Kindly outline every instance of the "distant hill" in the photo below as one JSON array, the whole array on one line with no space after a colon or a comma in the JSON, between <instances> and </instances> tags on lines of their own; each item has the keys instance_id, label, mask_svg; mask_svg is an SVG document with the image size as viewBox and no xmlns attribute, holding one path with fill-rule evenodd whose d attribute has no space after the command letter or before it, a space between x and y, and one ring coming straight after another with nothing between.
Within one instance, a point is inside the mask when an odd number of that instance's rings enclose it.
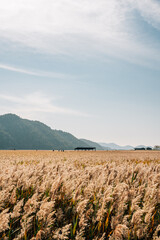
<instances>
[{"instance_id":1,"label":"distant hill","mask_svg":"<svg viewBox=\"0 0 160 240\"><path fill-rule=\"evenodd\" d=\"M46 150L55 149L59 150L61 149L68 150L72 150L75 148L79 146L89 147L88 143L83 142L75 137L69 133L58 130L52 130L51 128L44 124L38 121L33 121L25 119L23 119L18 116L14 114L6 114L0 116L0 149L39 149Z\"/></svg>"},{"instance_id":2,"label":"distant hill","mask_svg":"<svg viewBox=\"0 0 160 240\"><path fill-rule=\"evenodd\" d=\"M72 150L77 147L96 147L97 150L132 150L135 148L129 145L125 146L120 146L114 143L97 143L89 140L83 139L78 139L70 133L64 132L60 130L54 130L42 123L38 121L34 121L23 119L18 116L14 114L6 114L0 116L0 149L36 149L49 150L53 149L58 150ZM146 147L141 145L137 147Z\"/></svg>"},{"instance_id":3,"label":"distant hill","mask_svg":"<svg viewBox=\"0 0 160 240\"><path fill-rule=\"evenodd\" d=\"M96 150L105 150L101 145L95 142L93 142L89 140L83 139L79 139L91 147L96 147Z\"/></svg>"},{"instance_id":4,"label":"distant hill","mask_svg":"<svg viewBox=\"0 0 160 240\"><path fill-rule=\"evenodd\" d=\"M132 146L128 145L124 146L120 146L114 143L98 143L103 147L108 148L112 150L132 150L135 148Z\"/></svg>"}]
</instances>

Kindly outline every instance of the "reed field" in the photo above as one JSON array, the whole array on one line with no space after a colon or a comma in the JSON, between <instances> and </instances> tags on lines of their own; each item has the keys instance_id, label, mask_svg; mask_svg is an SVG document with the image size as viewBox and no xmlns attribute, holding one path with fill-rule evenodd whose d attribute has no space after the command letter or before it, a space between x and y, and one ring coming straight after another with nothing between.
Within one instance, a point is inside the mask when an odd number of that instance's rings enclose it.
<instances>
[{"instance_id":1,"label":"reed field","mask_svg":"<svg viewBox=\"0 0 160 240\"><path fill-rule=\"evenodd\" d=\"M66 151L62 152L54 151L0 151L0 238L5 240L9 239L30 239L34 240L47 239L53 239L98 240L108 239L111 240L153 239L155 240L160 239L160 151L102 151L84 152Z\"/></svg>"}]
</instances>

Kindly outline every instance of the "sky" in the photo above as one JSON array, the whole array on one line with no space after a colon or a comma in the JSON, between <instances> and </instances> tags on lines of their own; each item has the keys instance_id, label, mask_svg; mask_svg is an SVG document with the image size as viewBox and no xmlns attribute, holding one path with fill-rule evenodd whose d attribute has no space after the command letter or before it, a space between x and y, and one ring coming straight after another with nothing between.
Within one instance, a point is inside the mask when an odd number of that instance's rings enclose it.
<instances>
[{"instance_id":1,"label":"sky","mask_svg":"<svg viewBox=\"0 0 160 240\"><path fill-rule=\"evenodd\" d=\"M83 138L98 142L115 143L122 145L129 145L136 146L142 144L152 146L160 144L160 13L160 0L154 0L53 0L0 0L0 114L13 113L23 118L40 121L48 125L53 129L59 129L69 132L78 138Z\"/></svg>"}]
</instances>

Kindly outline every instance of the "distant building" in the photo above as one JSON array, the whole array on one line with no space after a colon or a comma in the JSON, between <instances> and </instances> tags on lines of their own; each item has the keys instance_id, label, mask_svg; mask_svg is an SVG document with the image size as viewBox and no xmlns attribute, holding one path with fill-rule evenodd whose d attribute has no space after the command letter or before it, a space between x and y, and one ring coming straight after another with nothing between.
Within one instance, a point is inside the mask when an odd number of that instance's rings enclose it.
<instances>
[{"instance_id":1,"label":"distant building","mask_svg":"<svg viewBox=\"0 0 160 240\"><path fill-rule=\"evenodd\" d=\"M133 149L135 150L147 150L143 147L137 147L135 148Z\"/></svg>"},{"instance_id":2,"label":"distant building","mask_svg":"<svg viewBox=\"0 0 160 240\"><path fill-rule=\"evenodd\" d=\"M160 150L160 146L159 145L155 145L157 146L154 146L154 150Z\"/></svg>"},{"instance_id":3,"label":"distant building","mask_svg":"<svg viewBox=\"0 0 160 240\"><path fill-rule=\"evenodd\" d=\"M133 149L136 150L152 150L152 148L150 147L145 147L147 148L143 147L137 147Z\"/></svg>"},{"instance_id":4,"label":"distant building","mask_svg":"<svg viewBox=\"0 0 160 240\"><path fill-rule=\"evenodd\" d=\"M73 150L82 150L86 151L89 150L87 151L91 150L95 150L96 152L96 147L78 147Z\"/></svg>"},{"instance_id":5,"label":"distant building","mask_svg":"<svg viewBox=\"0 0 160 240\"><path fill-rule=\"evenodd\" d=\"M153 150L151 147L147 147L146 150Z\"/></svg>"}]
</instances>

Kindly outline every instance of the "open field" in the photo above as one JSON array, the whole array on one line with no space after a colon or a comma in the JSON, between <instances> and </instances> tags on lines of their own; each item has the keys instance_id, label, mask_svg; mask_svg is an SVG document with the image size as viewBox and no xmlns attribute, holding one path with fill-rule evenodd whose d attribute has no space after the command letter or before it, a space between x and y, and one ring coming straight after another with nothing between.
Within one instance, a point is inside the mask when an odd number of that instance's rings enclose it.
<instances>
[{"instance_id":1,"label":"open field","mask_svg":"<svg viewBox=\"0 0 160 240\"><path fill-rule=\"evenodd\" d=\"M131 239L160 239L160 151L111 151L81 152L68 151L62 152L54 151L19 151L0 151L0 239L64 239L89 240L108 239L112 240Z\"/></svg>"}]
</instances>

